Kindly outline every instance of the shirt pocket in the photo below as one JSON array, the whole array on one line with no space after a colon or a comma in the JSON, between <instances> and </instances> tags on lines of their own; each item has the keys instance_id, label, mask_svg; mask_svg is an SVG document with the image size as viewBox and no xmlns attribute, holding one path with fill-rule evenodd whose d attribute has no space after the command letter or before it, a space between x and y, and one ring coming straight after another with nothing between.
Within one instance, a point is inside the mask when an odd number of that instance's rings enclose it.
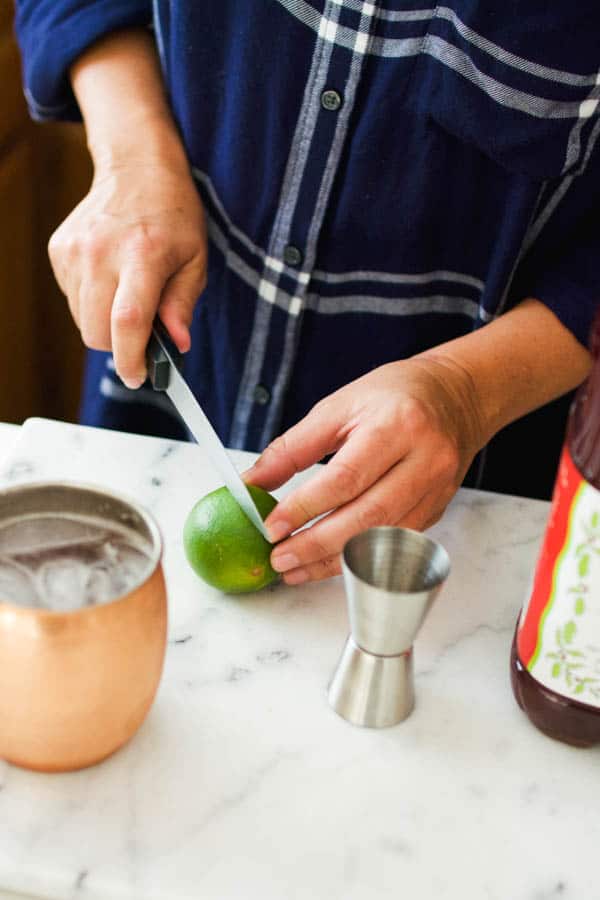
<instances>
[{"instance_id":1,"label":"shirt pocket","mask_svg":"<svg viewBox=\"0 0 600 900\"><path fill-rule=\"evenodd\" d=\"M466 0L452 8L438 5L433 11L413 70L409 102L419 113L431 117L439 126L459 139L473 145L508 170L542 180L557 177L584 164L598 131L598 99L600 92L596 71L599 61L597 51L589 38L590 21L599 22L599 14L574 15L572 3L563 13L554 9L551 15L540 6L529 2L529 14L517 19L511 11L491 0L475 4Z\"/></svg>"}]
</instances>

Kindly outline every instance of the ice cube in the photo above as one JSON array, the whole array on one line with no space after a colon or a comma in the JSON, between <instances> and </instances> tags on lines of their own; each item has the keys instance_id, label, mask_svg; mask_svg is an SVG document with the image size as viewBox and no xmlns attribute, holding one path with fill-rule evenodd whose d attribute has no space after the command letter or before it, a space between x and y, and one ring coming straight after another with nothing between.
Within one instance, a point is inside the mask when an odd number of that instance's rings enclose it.
<instances>
[{"instance_id":1,"label":"ice cube","mask_svg":"<svg viewBox=\"0 0 600 900\"><path fill-rule=\"evenodd\" d=\"M40 605L34 581L28 571L13 560L0 556L0 602L9 602L22 606L36 606Z\"/></svg>"},{"instance_id":2,"label":"ice cube","mask_svg":"<svg viewBox=\"0 0 600 900\"><path fill-rule=\"evenodd\" d=\"M43 563L37 572L39 588L43 598L43 605L48 609L61 612L72 610L84 605L89 571L89 565L84 561L71 554L60 554L62 555Z\"/></svg>"},{"instance_id":3,"label":"ice cube","mask_svg":"<svg viewBox=\"0 0 600 900\"><path fill-rule=\"evenodd\" d=\"M89 569L87 579L85 591L85 605L95 605L105 603L116 597L113 587L110 568L106 563L99 563L94 565Z\"/></svg>"},{"instance_id":4,"label":"ice cube","mask_svg":"<svg viewBox=\"0 0 600 900\"><path fill-rule=\"evenodd\" d=\"M87 518L41 515L11 521L0 526L0 559L6 562L0 569L0 600L18 598L21 605L34 605L61 612L69 611L84 606L105 603L129 592L138 585L149 572L150 561L144 541L126 528Z\"/></svg>"},{"instance_id":5,"label":"ice cube","mask_svg":"<svg viewBox=\"0 0 600 900\"><path fill-rule=\"evenodd\" d=\"M130 591L141 582L149 567L149 560L147 555L138 547L132 543L118 536L104 544L104 554L108 564L108 570L110 574L113 596L119 596Z\"/></svg>"}]
</instances>

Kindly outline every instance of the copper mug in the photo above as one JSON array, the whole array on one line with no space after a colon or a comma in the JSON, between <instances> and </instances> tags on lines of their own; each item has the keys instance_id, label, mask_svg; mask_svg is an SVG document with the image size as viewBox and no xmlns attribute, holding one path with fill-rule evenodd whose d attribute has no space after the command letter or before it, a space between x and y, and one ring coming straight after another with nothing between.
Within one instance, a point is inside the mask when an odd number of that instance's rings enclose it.
<instances>
[{"instance_id":1,"label":"copper mug","mask_svg":"<svg viewBox=\"0 0 600 900\"><path fill-rule=\"evenodd\" d=\"M131 530L143 543L150 561L141 581L125 594L93 606L77 606L77 597L70 612L17 605L0 597L0 757L21 767L48 772L68 771L89 766L103 760L127 742L139 728L151 707L160 681L166 646L167 611L166 590L161 562L162 544L159 529L150 515L138 505L118 495L92 486L62 482L26 484L0 491L0 526L8 519L48 514L86 516Z\"/></svg>"}]
</instances>

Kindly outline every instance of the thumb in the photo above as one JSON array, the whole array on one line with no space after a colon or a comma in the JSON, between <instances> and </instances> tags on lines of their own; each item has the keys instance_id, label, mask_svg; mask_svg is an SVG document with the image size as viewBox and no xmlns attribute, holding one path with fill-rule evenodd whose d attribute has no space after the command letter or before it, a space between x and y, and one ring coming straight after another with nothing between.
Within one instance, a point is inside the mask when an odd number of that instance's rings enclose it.
<instances>
[{"instance_id":1,"label":"thumb","mask_svg":"<svg viewBox=\"0 0 600 900\"><path fill-rule=\"evenodd\" d=\"M185 353L190 349L191 341L189 329L191 325L195 305L206 284L206 268L204 258L194 257L173 275L166 284L162 294L158 312L161 319L178 349L181 353Z\"/></svg>"},{"instance_id":2,"label":"thumb","mask_svg":"<svg viewBox=\"0 0 600 900\"><path fill-rule=\"evenodd\" d=\"M329 399L316 405L306 417L272 442L263 452L255 464L243 476L245 481L269 490L279 487L297 473L320 461L323 457L336 451L344 439L345 420L343 403L332 404Z\"/></svg>"}]
</instances>

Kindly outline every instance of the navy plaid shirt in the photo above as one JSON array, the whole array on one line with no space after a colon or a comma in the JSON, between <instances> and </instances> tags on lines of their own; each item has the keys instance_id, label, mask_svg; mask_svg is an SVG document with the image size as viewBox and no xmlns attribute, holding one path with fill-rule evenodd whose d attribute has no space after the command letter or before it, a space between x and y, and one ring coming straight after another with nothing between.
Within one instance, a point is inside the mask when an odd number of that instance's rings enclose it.
<instances>
[{"instance_id":1,"label":"navy plaid shirt","mask_svg":"<svg viewBox=\"0 0 600 900\"><path fill-rule=\"evenodd\" d=\"M600 174L599 170L600 16L597 0L566 4L561 0L454 0L451 6L426 7L412 0L106 0L19 0L17 20L29 106L36 119L79 117L67 76L69 64L94 40L113 29L137 24L153 27L171 103L207 213L211 240L208 285L196 312L185 375L227 445L257 450L309 411L317 400L378 365L405 357L479 328L528 295L542 300L585 343L598 293ZM83 421L131 430L182 435L167 400L146 388L131 393L119 382L107 354L90 354L83 410ZM499 443L497 473L485 486L528 491L544 448L551 445L550 484L564 424L555 407L543 428L535 415L518 425L511 445ZM504 480L514 448L531 461L523 480Z\"/></svg>"}]
</instances>

